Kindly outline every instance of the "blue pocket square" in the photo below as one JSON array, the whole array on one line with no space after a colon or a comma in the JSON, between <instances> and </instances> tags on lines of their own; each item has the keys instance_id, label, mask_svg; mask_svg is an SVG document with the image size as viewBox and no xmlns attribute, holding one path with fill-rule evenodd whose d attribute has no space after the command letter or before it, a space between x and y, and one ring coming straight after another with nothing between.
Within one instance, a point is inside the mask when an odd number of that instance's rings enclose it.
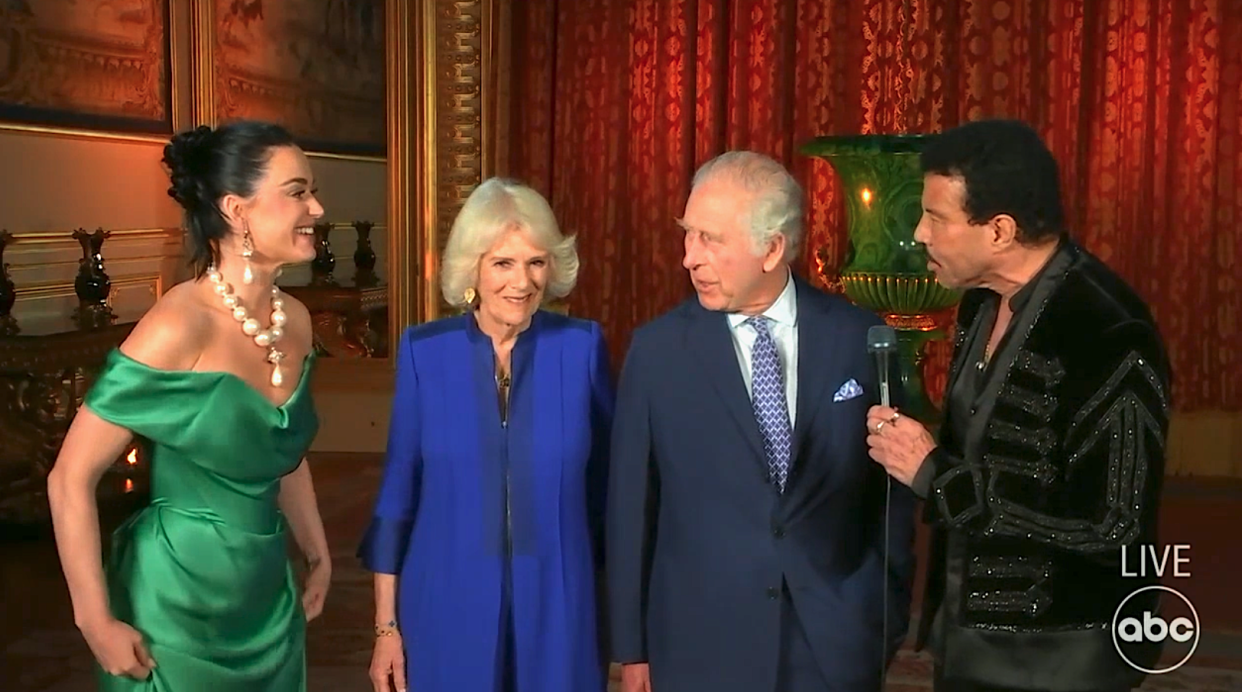
<instances>
[{"instance_id":1,"label":"blue pocket square","mask_svg":"<svg viewBox=\"0 0 1242 692\"><path fill-rule=\"evenodd\" d=\"M842 385L833 396L833 402L840 402L854 398L863 394L863 390L854 379L851 378Z\"/></svg>"}]
</instances>

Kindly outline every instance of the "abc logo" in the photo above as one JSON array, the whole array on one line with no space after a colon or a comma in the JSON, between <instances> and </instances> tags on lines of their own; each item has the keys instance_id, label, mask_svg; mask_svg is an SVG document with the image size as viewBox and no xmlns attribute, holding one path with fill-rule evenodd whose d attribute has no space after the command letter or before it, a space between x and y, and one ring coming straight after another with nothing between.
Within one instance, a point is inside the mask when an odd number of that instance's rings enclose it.
<instances>
[{"instance_id":1,"label":"abc logo","mask_svg":"<svg viewBox=\"0 0 1242 692\"><path fill-rule=\"evenodd\" d=\"M1160 674L1172 672L1186 663L1197 648L1200 635L1200 624L1197 612L1189 600L1177 590L1161 585L1143 587L1126 596L1118 607L1112 622L1112 634L1115 647L1119 654L1131 667L1148 674ZM1140 650L1150 651L1159 646L1164 654L1158 667L1145 667L1134 659L1149 659L1139 655ZM1159 612L1152 612L1146 608L1154 596L1160 599ZM1134 599L1141 594L1149 594L1145 599Z\"/></svg>"}]
</instances>

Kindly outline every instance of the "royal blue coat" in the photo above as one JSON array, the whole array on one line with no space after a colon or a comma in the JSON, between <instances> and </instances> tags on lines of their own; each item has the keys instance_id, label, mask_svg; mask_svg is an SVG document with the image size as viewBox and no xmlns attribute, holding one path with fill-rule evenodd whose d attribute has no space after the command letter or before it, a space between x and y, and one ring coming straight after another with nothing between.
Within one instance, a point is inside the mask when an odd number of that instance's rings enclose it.
<instances>
[{"instance_id":1,"label":"royal blue coat","mask_svg":"<svg viewBox=\"0 0 1242 692\"><path fill-rule=\"evenodd\" d=\"M602 526L613 393L604 341L597 323L539 310L513 347L509 420L502 426L496 386L492 343L468 314L408 328L400 341L385 470L371 522L358 553L369 570L398 575L397 611L406 652L409 688L421 692L492 692L497 689L502 590L506 562L510 562L518 689L546 692L603 692L606 683L598 645L595 576L602 563Z\"/></svg>"}]
</instances>

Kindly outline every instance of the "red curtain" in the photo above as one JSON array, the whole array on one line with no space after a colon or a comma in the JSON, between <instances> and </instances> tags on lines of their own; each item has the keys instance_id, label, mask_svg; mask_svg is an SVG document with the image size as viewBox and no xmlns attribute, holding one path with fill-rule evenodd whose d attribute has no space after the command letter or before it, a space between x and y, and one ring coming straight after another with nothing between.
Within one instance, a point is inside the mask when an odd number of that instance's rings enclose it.
<instances>
[{"instance_id":1,"label":"red curtain","mask_svg":"<svg viewBox=\"0 0 1242 692\"><path fill-rule=\"evenodd\" d=\"M1151 304L1173 355L1177 409L1242 409L1242 358L1239 354L1242 194L1242 0L611 0L523 0L513 3L511 171L549 196L565 231L579 234L583 271L570 308L604 324L619 363L634 328L690 295L676 225L696 166L727 148L749 148L772 155L793 169L809 194L808 242L797 269L814 280L840 266L846 243L837 183L829 164L796 153L802 142L824 134L933 132L980 117L1018 117L1036 126L1061 162L1074 236L1127 278ZM941 394L949 344L942 341L929 348L928 378L935 397Z\"/></svg>"}]
</instances>

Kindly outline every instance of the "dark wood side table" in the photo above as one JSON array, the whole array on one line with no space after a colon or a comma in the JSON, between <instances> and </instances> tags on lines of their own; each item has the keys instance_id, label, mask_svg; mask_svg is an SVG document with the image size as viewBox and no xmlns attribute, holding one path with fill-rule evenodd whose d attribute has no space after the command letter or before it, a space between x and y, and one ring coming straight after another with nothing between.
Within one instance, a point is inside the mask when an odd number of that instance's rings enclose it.
<instances>
[{"instance_id":1,"label":"dark wood side table","mask_svg":"<svg viewBox=\"0 0 1242 692\"><path fill-rule=\"evenodd\" d=\"M278 280L281 289L298 299L306 306L312 317L316 350L323 356L343 358L387 358L389 350L388 339L388 286L377 281L340 282L315 276L308 283L288 285Z\"/></svg>"},{"instance_id":2,"label":"dark wood side table","mask_svg":"<svg viewBox=\"0 0 1242 692\"><path fill-rule=\"evenodd\" d=\"M107 353L127 337L135 323L110 324L83 330L70 317L53 319L18 321L16 334L0 334L0 528L45 527L50 517L46 494L46 477L56 459L68 428ZM135 502L141 502L148 488L143 447L136 441L101 480L98 496L101 511L130 509Z\"/></svg>"}]
</instances>

